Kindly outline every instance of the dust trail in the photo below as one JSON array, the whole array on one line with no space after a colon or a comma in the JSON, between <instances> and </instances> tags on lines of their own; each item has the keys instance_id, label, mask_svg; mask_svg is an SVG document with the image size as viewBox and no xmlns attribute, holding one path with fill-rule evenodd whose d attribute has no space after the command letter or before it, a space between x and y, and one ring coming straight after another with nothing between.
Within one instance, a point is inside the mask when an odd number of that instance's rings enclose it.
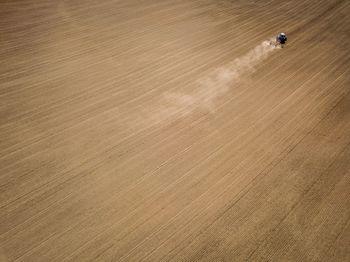
<instances>
[{"instance_id":1,"label":"dust trail","mask_svg":"<svg viewBox=\"0 0 350 262\"><path fill-rule=\"evenodd\" d=\"M241 77L253 72L256 66L261 62L268 57L271 52L277 48L276 46L271 44L271 40L266 40L257 46L242 57L237 58L225 66L218 68L206 77L196 81L197 85L192 93L168 92L162 95L166 105L163 110L159 113L158 117L162 117L166 118L172 115L185 116L197 109L207 110L211 112L215 112L215 100L219 97L227 93L229 89L239 82Z\"/></svg>"}]
</instances>

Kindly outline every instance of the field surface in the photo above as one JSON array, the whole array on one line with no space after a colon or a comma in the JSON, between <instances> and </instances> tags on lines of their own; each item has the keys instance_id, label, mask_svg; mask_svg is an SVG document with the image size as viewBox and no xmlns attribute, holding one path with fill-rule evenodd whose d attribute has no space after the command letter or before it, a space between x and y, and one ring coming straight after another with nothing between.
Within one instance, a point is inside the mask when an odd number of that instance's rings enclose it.
<instances>
[{"instance_id":1,"label":"field surface","mask_svg":"<svg viewBox=\"0 0 350 262\"><path fill-rule=\"evenodd\" d=\"M350 261L350 2L346 0L309 1L275 0L266 1L240 0L183 0L27 1L1 0L0 8L0 261L328 261ZM269 43L280 30L288 33L288 42L284 49Z\"/></svg>"}]
</instances>

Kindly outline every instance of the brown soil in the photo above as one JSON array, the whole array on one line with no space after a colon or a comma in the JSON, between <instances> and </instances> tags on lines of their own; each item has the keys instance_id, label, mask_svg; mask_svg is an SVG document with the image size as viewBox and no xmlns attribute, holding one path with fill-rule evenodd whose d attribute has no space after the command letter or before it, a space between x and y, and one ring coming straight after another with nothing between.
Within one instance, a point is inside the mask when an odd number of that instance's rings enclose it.
<instances>
[{"instance_id":1,"label":"brown soil","mask_svg":"<svg viewBox=\"0 0 350 262\"><path fill-rule=\"evenodd\" d=\"M7 261L300 261L350 261L350 255L350 28L350 3L345 0L315 1L272 0L268 1L191 0L67 1L17 1L3 0L0 5L0 177L0 260ZM288 39L286 47L260 55L261 42L276 35L280 31L287 31Z\"/></svg>"}]
</instances>

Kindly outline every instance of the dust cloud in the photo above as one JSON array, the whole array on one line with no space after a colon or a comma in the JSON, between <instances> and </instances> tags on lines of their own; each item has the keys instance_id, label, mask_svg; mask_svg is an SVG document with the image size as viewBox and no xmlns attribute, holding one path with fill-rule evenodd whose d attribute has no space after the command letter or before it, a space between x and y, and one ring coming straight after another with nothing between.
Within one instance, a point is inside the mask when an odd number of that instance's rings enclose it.
<instances>
[{"instance_id":1,"label":"dust cloud","mask_svg":"<svg viewBox=\"0 0 350 262\"><path fill-rule=\"evenodd\" d=\"M225 66L218 68L207 76L196 81L196 87L192 93L170 92L164 93L162 99L163 107L161 111L156 114L156 118L168 118L172 116L185 116L197 109L205 110L212 113L215 112L215 100L229 91L228 90L238 83L243 76L252 73L260 62L267 58L272 51L279 48L272 44L272 40L266 40L241 57L237 58Z\"/></svg>"}]
</instances>

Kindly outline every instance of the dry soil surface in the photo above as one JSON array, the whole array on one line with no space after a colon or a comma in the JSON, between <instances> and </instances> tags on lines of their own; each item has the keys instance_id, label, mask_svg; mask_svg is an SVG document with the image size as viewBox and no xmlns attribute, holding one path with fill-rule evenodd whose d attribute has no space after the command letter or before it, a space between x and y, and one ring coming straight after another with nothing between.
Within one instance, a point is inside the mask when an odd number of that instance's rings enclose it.
<instances>
[{"instance_id":1,"label":"dry soil surface","mask_svg":"<svg viewBox=\"0 0 350 262\"><path fill-rule=\"evenodd\" d=\"M163 0L47 1L1 0L0 8L0 260L11 261L350 261L350 245L350 2L346 0L309 1L273 0L268 1L238 0ZM280 31L286 31L289 38L285 48L274 47L269 40Z\"/></svg>"}]
</instances>

